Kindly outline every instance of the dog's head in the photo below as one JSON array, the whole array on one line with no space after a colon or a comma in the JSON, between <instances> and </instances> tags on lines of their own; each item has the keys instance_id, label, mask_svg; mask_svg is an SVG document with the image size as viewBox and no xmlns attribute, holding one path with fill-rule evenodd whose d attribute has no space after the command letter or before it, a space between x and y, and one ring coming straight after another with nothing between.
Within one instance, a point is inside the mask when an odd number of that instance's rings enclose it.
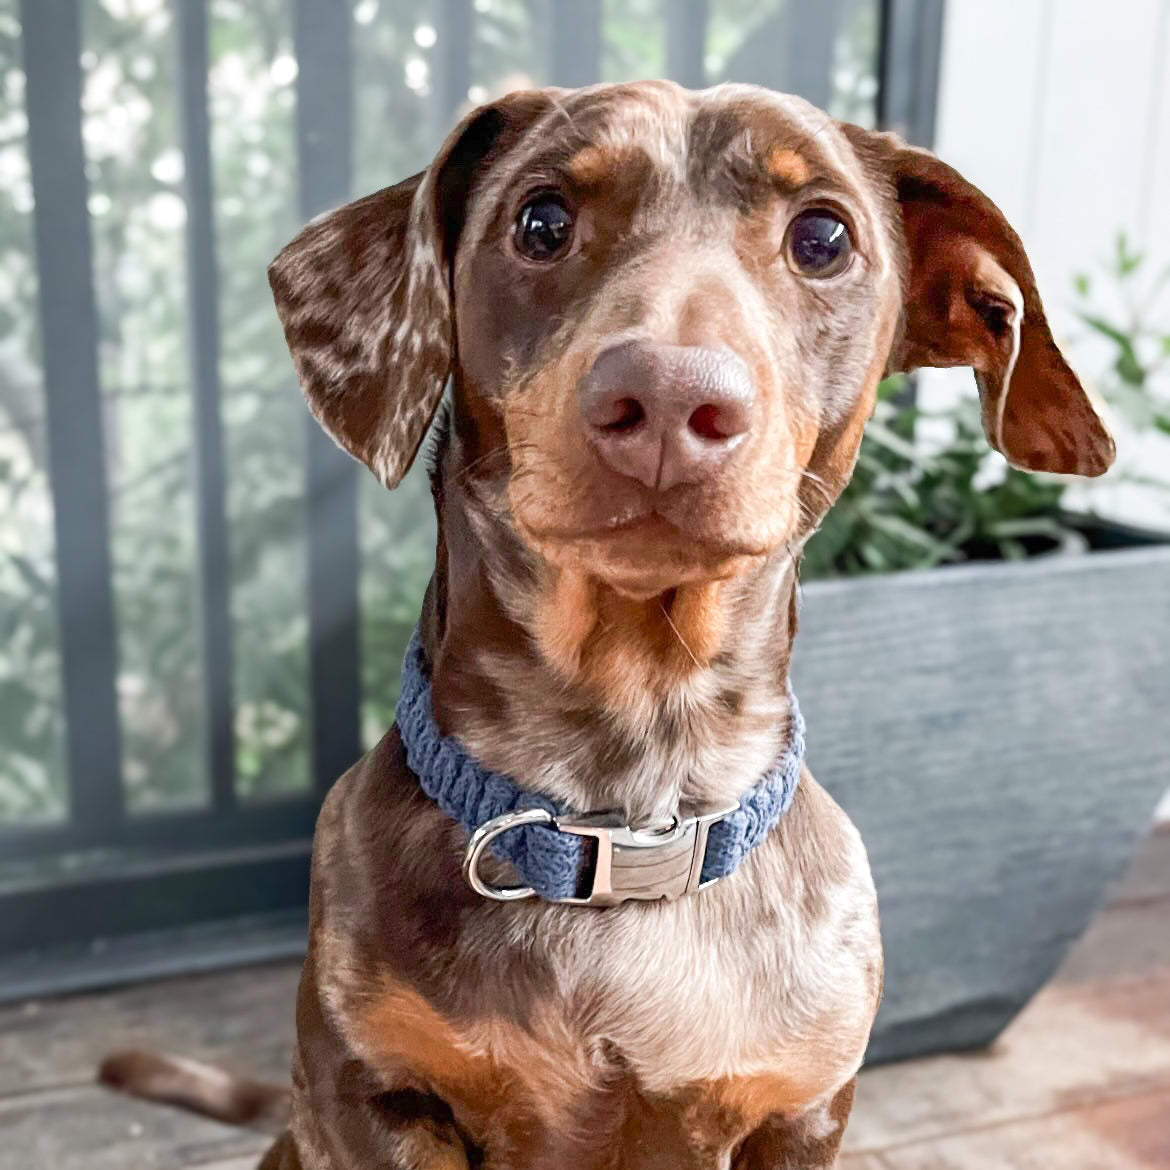
<instances>
[{"instance_id":1,"label":"dog's head","mask_svg":"<svg viewBox=\"0 0 1170 1170\"><path fill-rule=\"evenodd\" d=\"M1097 476L1113 462L1114 442L1053 342L1027 257L1018 237L992 202L936 157L887 136L837 122L801 100L742 85L691 93L664 82L581 90L519 92L466 117L425 172L313 222L282 252L269 270L278 308L310 406L328 432L392 488L410 465L451 375L463 474L507 508L521 540L546 563L579 569L630 597L651 596L687 583L724 577L807 535L849 477L878 382L887 371L966 364L975 370L988 440L1017 467Z\"/></svg>"}]
</instances>

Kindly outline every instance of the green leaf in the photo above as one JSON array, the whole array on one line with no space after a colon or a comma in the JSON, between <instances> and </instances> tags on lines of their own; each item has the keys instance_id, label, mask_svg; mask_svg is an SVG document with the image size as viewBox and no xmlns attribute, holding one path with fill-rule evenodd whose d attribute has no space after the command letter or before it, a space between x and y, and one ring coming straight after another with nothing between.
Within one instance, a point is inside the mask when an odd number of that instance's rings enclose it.
<instances>
[{"instance_id":1,"label":"green leaf","mask_svg":"<svg viewBox=\"0 0 1170 1170\"><path fill-rule=\"evenodd\" d=\"M951 552L950 547L927 532L896 515L874 515L873 524L880 529L910 545L916 546L934 554L945 556Z\"/></svg>"},{"instance_id":2,"label":"green leaf","mask_svg":"<svg viewBox=\"0 0 1170 1170\"><path fill-rule=\"evenodd\" d=\"M1144 387L1146 380L1146 371L1139 361L1131 347L1120 353L1115 363L1115 369L1119 377L1125 382L1131 385Z\"/></svg>"},{"instance_id":3,"label":"green leaf","mask_svg":"<svg viewBox=\"0 0 1170 1170\"><path fill-rule=\"evenodd\" d=\"M1081 320L1095 330L1116 343L1119 347L1132 349L1132 342L1128 335L1119 328L1100 317L1089 313L1080 313Z\"/></svg>"},{"instance_id":4,"label":"green leaf","mask_svg":"<svg viewBox=\"0 0 1170 1170\"><path fill-rule=\"evenodd\" d=\"M1127 235L1122 231L1117 238L1117 263L1119 275L1125 277L1136 271L1143 261L1143 254L1129 251Z\"/></svg>"},{"instance_id":5,"label":"green leaf","mask_svg":"<svg viewBox=\"0 0 1170 1170\"><path fill-rule=\"evenodd\" d=\"M1100 317L1082 312L1081 318L1088 326L1115 343L1120 351L1113 367L1122 380L1132 385L1143 386L1146 379L1146 372L1137 355L1133 339L1121 329Z\"/></svg>"},{"instance_id":6,"label":"green leaf","mask_svg":"<svg viewBox=\"0 0 1170 1170\"><path fill-rule=\"evenodd\" d=\"M924 466L926 461L923 455L917 450L913 444L894 433L890 428L880 425L871 424L866 433L867 437L887 451L916 466Z\"/></svg>"}]
</instances>

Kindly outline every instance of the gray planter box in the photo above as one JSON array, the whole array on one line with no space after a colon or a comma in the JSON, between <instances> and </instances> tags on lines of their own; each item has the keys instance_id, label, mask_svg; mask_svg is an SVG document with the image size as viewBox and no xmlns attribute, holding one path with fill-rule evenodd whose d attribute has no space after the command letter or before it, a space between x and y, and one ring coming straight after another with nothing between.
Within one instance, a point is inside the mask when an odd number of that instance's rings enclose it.
<instances>
[{"instance_id":1,"label":"gray planter box","mask_svg":"<svg viewBox=\"0 0 1170 1170\"><path fill-rule=\"evenodd\" d=\"M870 1048L871 1062L985 1045L995 1038L1053 971L1121 872L1170 780L1170 547L954 568L805 586L794 676L808 725L809 765L858 825L868 848L879 896L886 955L886 994Z\"/></svg>"}]
</instances>

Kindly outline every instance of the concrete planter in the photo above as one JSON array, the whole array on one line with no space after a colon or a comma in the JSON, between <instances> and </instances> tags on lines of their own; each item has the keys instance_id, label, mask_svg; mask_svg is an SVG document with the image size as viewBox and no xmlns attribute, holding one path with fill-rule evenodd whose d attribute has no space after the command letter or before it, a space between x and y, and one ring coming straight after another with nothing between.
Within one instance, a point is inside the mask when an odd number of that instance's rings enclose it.
<instances>
[{"instance_id":1,"label":"concrete planter","mask_svg":"<svg viewBox=\"0 0 1170 1170\"><path fill-rule=\"evenodd\" d=\"M872 1062L985 1045L999 1034L1056 967L1126 863L1170 778L1170 548L1164 546L806 585L795 662L795 681L808 724L810 767L858 824L868 848L879 894L887 963L886 996L869 1052Z\"/></svg>"}]
</instances>

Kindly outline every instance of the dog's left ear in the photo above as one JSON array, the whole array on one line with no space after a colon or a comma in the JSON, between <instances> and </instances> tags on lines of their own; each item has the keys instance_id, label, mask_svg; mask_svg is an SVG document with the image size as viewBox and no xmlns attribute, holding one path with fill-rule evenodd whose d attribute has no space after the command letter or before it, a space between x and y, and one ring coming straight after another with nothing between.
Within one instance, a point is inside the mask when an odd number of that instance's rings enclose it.
<instances>
[{"instance_id":1,"label":"dog's left ear","mask_svg":"<svg viewBox=\"0 0 1170 1170\"><path fill-rule=\"evenodd\" d=\"M321 425L347 452L368 465L387 487L395 487L410 467L440 401L456 345L450 290L450 271L469 196L479 173L519 138L552 103L547 93L523 90L472 113L449 135L432 164L419 175L318 218L302 231L269 266L269 278L277 308L308 404Z\"/></svg>"},{"instance_id":2,"label":"dog's left ear","mask_svg":"<svg viewBox=\"0 0 1170 1170\"><path fill-rule=\"evenodd\" d=\"M847 125L842 127L864 164L893 185L906 243L908 267L903 276L904 310L902 335L891 357L890 372L926 367L973 366L980 393L984 428L990 442L1012 465L1028 470L1096 476L1108 469L1115 457L1115 443L1090 398L1056 346L1049 329L1028 258L1019 237L989 198L931 153L910 147L891 134L878 134Z\"/></svg>"}]
</instances>

